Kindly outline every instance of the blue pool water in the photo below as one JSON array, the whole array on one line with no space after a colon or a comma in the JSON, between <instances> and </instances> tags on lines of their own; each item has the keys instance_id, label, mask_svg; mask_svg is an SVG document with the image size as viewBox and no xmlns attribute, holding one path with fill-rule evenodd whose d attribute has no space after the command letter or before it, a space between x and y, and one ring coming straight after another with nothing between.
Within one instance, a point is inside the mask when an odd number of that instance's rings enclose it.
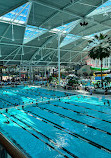
<instances>
[{"instance_id":1,"label":"blue pool water","mask_svg":"<svg viewBox=\"0 0 111 158\"><path fill-rule=\"evenodd\" d=\"M38 88L32 87L20 87L18 88L6 88L0 90L0 99L1 103L0 108L2 108L0 111L0 129L3 134L18 147L29 157L36 158L60 158L64 157L69 158L111 158L111 107L107 103L107 99L101 99L93 97L85 97L81 95L72 95L69 93L67 93ZM5 111L8 106L8 112ZM9 121L9 123L6 122Z\"/></svg>"}]
</instances>

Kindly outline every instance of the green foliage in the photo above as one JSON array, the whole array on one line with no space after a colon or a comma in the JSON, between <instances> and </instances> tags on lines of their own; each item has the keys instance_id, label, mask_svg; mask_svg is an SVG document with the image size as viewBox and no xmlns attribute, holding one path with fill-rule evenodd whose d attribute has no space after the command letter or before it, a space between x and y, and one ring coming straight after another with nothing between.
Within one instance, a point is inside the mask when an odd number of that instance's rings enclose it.
<instances>
[{"instance_id":1,"label":"green foliage","mask_svg":"<svg viewBox=\"0 0 111 158\"><path fill-rule=\"evenodd\" d=\"M96 59L100 59L102 62L102 59L110 56L111 52L111 48L110 43L111 45L111 39L107 37L109 36L105 35L104 35L100 33L99 37L98 35L95 35L94 39L89 41L89 46L90 44L95 45L95 46L90 49L89 53L89 57L95 60Z\"/></svg>"},{"instance_id":2,"label":"green foliage","mask_svg":"<svg viewBox=\"0 0 111 158\"><path fill-rule=\"evenodd\" d=\"M95 59L99 59L102 60L102 59L110 56L111 50L109 47L105 48L106 47L97 46L95 47L93 47L89 52L89 57L95 60Z\"/></svg>"},{"instance_id":3,"label":"green foliage","mask_svg":"<svg viewBox=\"0 0 111 158\"><path fill-rule=\"evenodd\" d=\"M110 77L106 77L105 76L104 81L106 81L110 83L111 82L111 78Z\"/></svg>"},{"instance_id":4,"label":"green foliage","mask_svg":"<svg viewBox=\"0 0 111 158\"><path fill-rule=\"evenodd\" d=\"M78 84L78 80L74 79L70 79L68 82L68 83L69 86L73 86L74 84Z\"/></svg>"},{"instance_id":5,"label":"green foliage","mask_svg":"<svg viewBox=\"0 0 111 158\"><path fill-rule=\"evenodd\" d=\"M91 47L92 48L89 50L89 54L88 54L90 58L95 59L93 60L97 59L100 59L101 61L101 83L102 81L102 62L103 58L109 57L111 53L111 39L109 38L108 37L108 36L101 33L100 33L99 37L98 35L95 35L94 39L89 41L89 47ZM96 46L92 47L91 46L91 44Z\"/></svg>"}]
</instances>

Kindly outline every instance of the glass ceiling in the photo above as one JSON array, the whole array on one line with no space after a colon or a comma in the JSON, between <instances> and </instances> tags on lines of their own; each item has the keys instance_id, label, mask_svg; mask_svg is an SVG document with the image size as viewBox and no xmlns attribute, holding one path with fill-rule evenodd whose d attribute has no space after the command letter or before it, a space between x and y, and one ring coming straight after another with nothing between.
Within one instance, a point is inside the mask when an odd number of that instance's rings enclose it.
<instances>
[{"instance_id":1,"label":"glass ceiling","mask_svg":"<svg viewBox=\"0 0 111 158\"><path fill-rule=\"evenodd\" d=\"M0 17L0 21L2 21L18 24L25 24L27 20L29 10L30 6L30 3L27 3L19 7L4 15Z\"/></svg>"},{"instance_id":2,"label":"glass ceiling","mask_svg":"<svg viewBox=\"0 0 111 158\"><path fill-rule=\"evenodd\" d=\"M47 30L43 28L39 28L34 26L28 25L27 26L25 32L23 44L27 43L32 40L40 36L46 32ZM39 41L39 38L38 39Z\"/></svg>"},{"instance_id":3,"label":"glass ceiling","mask_svg":"<svg viewBox=\"0 0 111 158\"><path fill-rule=\"evenodd\" d=\"M22 6L17 8L10 12L0 17L0 21L4 21L9 23L22 25L26 24L31 3L29 3L31 2L27 3L23 5ZM53 33L58 33L60 32L61 34L66 36L64 40L62 41L61 46L61 47L72 42L77 39L78 39L78 37L70 34L68 34L77 24L79 21L79 20L72 22L71 22L67 24L61 26L53 29L49 31ZM39 40L39 36L40 36L48 31L47 29L43 28L39 28L34 26L28 25L26 25L26 27L24 37L23 44L25 44L34 39L38 37L38 41Z\"/></svg>"},{"instance_id":4,"label":"glass ceiling","mask_svg":"<svg viewBox=\"0 0 111 158\"><path fill-rule=\"evenodd\" d=\"M111 29L108 29L109 30L102 31L97 33L99 33L91 34L91 35L85 36L83 37L83 39L87 39L87 40L90 40L93 39L95 35L99 35L101 32L102 34L106 34L108 31L110 31ZM90 49L91 49L91 47L93 47L96 46L97 44L94 45L94 44L92 45L92 43L90 44ZM85 50L89 50L89 48L88 47L86 47L83 49L84 52ZM99 43L98 44L99 44Z\"/></svg>"},{"instance_id":5,"label":"glass ceiling","mask_svg":"<svg viewBox=\"0 0 111 158\"><path fill-rule=\"evenodd\" d=\"M94 10L94 11L87 15L87 17L89 17L95 15L103 14L103 16L108 16L108 12L111 12L111 0L109 0L103 4Z\"/></svg>"},{"instance_id":6,"label":"glass ceiling","mask_svg":"<svg viewBox=\"0 0 111 158\"><path fill-rule=\"evenodd\" d=\"M24 42L24 44L40 36L48 31L48 29L35 27L36 26L27 25L25 32L24 40L23 44ZM55 28L51 30L50 31L50 32L55 33L59 33L59 31L62 35L67 33L71 31L72 29L72 25L74 28L74 23L76 25L77 22L75 21L76 22L72 22L62 26ZM38 39L39 41L39 38Z\"/></svg>"},{"instance_id":7,"label":"glass ceiling","mask_svg":"<svg viewBox=\"0 0 111 158\"><path fill-rule=\"evenodd\" d=\"M39 28L34 26L28 25L27 24L27 20L31 5L31 2L29 2L25 4L4 15L0 17L0 21L4 21L12 24L25 25L26 25L26 27L24 37L23 44L24 44L38 37L38 41L40 36L48 31L47 29L43 28ZM94 36L96 34L92 34L88 36L85 36L83 37L71 34L68 33L77 25L80 20L75 20L77 21L71 22L69 23L53 29L51 30L50 31L50 32L55 33L59 33L59 32L65 37L60 46L61 47L62 47L81 38L88 40ZM87 15L87 17L94 16L92 15L107 13L107 12L111 12L111 0L108 0L108 1L99 7L94 10L94 11ZM86 51L86 48L85 49Z\"/></svg>"},{"instance_id":8,"label":"glass ceiling","mask_svg":"<svg viewBox=\"0 0 111 158\"><path fill-rule=\"evenodd\" d=\"M51 32L56 33L60 32L62 34L66 34L70 32L78 23L80 20L77 20L69 23L53 29L52 28Z\"/></svg>"},{"instance_id":9,"label":"glass ceiling","mask_svg":"<svg viewBox=\"0 0 111 158\"><path fill-rule=\"evenodd\" d=\"M68 34L64 39L60 45L60 47L62 47L77 40L81 37L76 35L70 34Z\"/></svg>"}]
</instances>

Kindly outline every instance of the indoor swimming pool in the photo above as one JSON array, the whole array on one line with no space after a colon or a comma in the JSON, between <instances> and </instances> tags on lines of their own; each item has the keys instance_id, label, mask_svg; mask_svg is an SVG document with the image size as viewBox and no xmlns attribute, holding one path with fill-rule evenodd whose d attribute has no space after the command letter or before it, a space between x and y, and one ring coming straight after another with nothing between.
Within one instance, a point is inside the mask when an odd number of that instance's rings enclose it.
<instances>
[{"instance_id":1,"label":"indoor swimming pool","mask_svg":"<svg viewBox=\"0 0 111 158\"><path fill-rule=\"evenodd\" d=\"M1 100L0 108L6 108L14 106L23 105L32 104L38 102L44 101L51 100L62 97L67 96L73 95L71 93L67 93L67 94L63 92L57 91L38 88L32 87L28 87L28 86L26 87L20 86L18 87L7 87L0 89L0 102Z\"/></svg>"},{"instance_id":2,"label":"indoor swimming pool","mask_svg":"<svg viewBox=\"0 0 111 158\"><path fill-rule=\"evenodd\" d=\"M104 98L100 99L95 97L89 97L81 95L75 95L68 93L57 91L33 87L21 87L17 88L11 88L1 89L0 92L1 109L0 112L0 131L13 143L24 153L30 158L63 158L61 157L70 158L111 158L111 101Z\"/></svg>"}]
</instances>

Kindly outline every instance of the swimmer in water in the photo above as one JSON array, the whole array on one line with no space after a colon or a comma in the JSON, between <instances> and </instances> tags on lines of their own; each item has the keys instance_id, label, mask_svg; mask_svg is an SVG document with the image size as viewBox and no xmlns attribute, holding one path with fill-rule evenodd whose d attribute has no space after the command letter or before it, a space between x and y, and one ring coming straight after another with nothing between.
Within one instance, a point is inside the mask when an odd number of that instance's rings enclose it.
<instances>
[{"instance_id":1,"label":"swimmer in water","mask_svg":"<svg viewBox=\"0 0 111 158\"><path fill-rule=\"evenodd\" d=\"M8 120L3 123L9 124L10 122Z\"/></svg>"},{"instance_id":2,"label":"swimmer in water","mask_svg":"<svg viewBox=\"0 0 111 158\"><path fill-rule=\"evenodd\" d=\"M8 109L6 109L6 114L8 111Z\"/></svg>"},{"instance_id":3,"label":"swimmer in water","mask_svg":"<svg viewBox=\"0 0 111 158\"><path fill-rule=\"evenodd\" d=\"M107 102L108 106L110 106L110 103L108 99Z\"/></svg>"}]
</instances>

